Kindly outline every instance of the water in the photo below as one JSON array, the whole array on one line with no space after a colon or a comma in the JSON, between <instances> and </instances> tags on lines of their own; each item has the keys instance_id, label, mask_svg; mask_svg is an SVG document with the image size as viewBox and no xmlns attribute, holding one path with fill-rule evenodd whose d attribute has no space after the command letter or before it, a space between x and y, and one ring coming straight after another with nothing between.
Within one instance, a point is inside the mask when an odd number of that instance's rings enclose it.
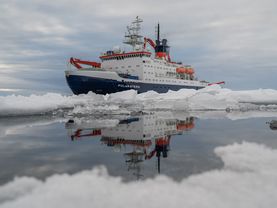
<instances>
[{"instance_id":1,"label":"water","mask_svg":"<svg viewBox=\"0 0 277 208\"><path fill-rule=\"evenodd\" d=\"M1 117L0 122L0 184L5 184L17 176L31 176L42 180L54 174L68 173L73 174L85 170L89 170L95 167L103 166L107 168L109 175L122 177L124 181L130 181L143 180L154 177L160 174L169 176L175 180L179 181L189 176L217 169L222 169L224 163L214 152L214 148L244 141L262 144L277 150L277 131L271 130L266 122L276 119L271 112L264 112L265 115L260 112L238 112L234 113L210 112L191 112L165 111L148 111L129 115L93 115L76 117L70 116L63 117L55 116L37 116Z\"/></svg>"}]
</instances>

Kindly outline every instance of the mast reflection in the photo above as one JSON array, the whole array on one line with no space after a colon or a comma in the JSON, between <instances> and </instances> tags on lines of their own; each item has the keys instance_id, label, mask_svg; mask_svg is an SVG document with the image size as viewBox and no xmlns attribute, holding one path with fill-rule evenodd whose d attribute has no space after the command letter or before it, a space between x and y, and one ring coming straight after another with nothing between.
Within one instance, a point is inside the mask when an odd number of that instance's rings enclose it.
<instances>
[{"instance_id":1,"label":"mast reflection","mask_svg":"<svg viewBox=\"0 0 277 208\"><path fill-rule=\"evenodd\" d=\"M83 138L87 138L100 137L100 142L110 147L117 152L123 152L128 171L135 175L137 179L143 177L142 171L142 167L143 162L156 158L157 170L159 174L161 171L161 159L168 157L170 149L170 143L174 135L182 134L183 132L188 131L194 128L194 117L187 117L182 120L169 118L162 118L155 114L149 114L147 115L142 115L121 120L116 124L111 127L102 127L95 125L95 122L83 122L79 120L77 121L73 119L69 120L66 124L70 139L73 141L79 140Z\"/></svg>"}]
</instances>

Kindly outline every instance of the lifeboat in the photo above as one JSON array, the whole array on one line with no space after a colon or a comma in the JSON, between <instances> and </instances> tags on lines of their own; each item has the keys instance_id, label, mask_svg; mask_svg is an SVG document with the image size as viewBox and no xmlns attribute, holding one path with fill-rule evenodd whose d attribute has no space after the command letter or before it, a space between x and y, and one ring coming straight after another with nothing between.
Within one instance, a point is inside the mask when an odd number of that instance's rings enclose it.
<instances>
[{"instance_id":1,"label":"lifeboat","mask_svg":"<svg viewBox=\"0 0 277 208\"><path fill-rule=\"evenodd\" d=\"M186 66L187 74L191 75L194 74L194 71L192 67L190 66Z\"/></svg>"},{"instance_id":2,"label":"lifeboat","mask_svg":"<svg viewBox=\"0 0 277 208\"><path fill-rule=\"evenodd\" d=\"M176 73L181 74L187 73L187 69L183 67L178 67L180 68L176 68Z\"/></svg>"},{"instance_id":3,"label":"lifeboat","mask_svg":"<svg viewBox=\"0 0 277 208\"><path fill-rule=\"evenodd\" d=\"M191 75L195 73L194 72L193 68L189 67L190 68L186 68L186 73Z\"/></svg>"},{"instance_id":4,"label":"lifeboat","mask_svg":"<svg viewBox=\"0 0 277 208\"><path fill-rule=\"evenodd\" d=\"M181 74L187 74L191 75L195 73L194 72L193 68L189 67L178 67L180 68L176 68L176 73Z\"/></svg>"}]
</instances>

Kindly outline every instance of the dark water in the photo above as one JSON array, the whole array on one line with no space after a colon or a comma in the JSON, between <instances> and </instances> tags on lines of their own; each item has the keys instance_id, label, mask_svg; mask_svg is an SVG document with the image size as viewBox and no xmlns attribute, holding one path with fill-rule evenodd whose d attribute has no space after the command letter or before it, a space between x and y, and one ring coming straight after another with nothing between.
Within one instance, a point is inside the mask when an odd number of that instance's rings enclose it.
<instances>
[{"instance_id":1,"label":"dark water","mask_svg":"<svg viewBox=\"0 0 277 208\"><path fill-rule=\"evenodd\" d=\"M0 118L0 185L12 180L16 176L32 176L43 179L53 174L66 173L70 174L102 165L106 166L110 175L120 176L126 181L149 178L161 173L178 180L193 174L200 173L208 170L221 168L224 164L214 153L214 148L244 141L260 143L277 149L277 131L271 130L266 122L270 121L275 118L255 118L232 120L225 117L218 119L200 119L187 114L182 115L178 114L155 112L150 112L131 116L105 116L99 117L59 118L43 116L39 116Z\"/></svg>"}]
</instances>

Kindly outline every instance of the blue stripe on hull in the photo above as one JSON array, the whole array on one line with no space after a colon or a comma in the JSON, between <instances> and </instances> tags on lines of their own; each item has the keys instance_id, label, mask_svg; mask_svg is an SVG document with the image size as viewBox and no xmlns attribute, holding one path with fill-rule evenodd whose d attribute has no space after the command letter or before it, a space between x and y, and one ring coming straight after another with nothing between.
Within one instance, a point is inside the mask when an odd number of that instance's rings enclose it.
<instances>
[{"instance_id":1,"label":"blue stripe on hull","mask_svg":"<svg viewBox=\"0 0 277 208\"><path fill-rule=\"evenodd\" d=\"M190 89L194 89L198 90L204 87L196 86L186 86L174 85L156 84L142 83L138 83L134 81L127 82L125 81L119 81L107 79L82 76L74 75L70 75L65 77L69 86L75 95L76 94L85 94L91 91L98 94L102 94L113 93L132 89L137 90L139 94L140 93L146 92L151 90L155 91L159 93L164 93L168 91L168 90L172 90L177 91L177 90L185 88Z\"/></svg>"}]
</instances>

